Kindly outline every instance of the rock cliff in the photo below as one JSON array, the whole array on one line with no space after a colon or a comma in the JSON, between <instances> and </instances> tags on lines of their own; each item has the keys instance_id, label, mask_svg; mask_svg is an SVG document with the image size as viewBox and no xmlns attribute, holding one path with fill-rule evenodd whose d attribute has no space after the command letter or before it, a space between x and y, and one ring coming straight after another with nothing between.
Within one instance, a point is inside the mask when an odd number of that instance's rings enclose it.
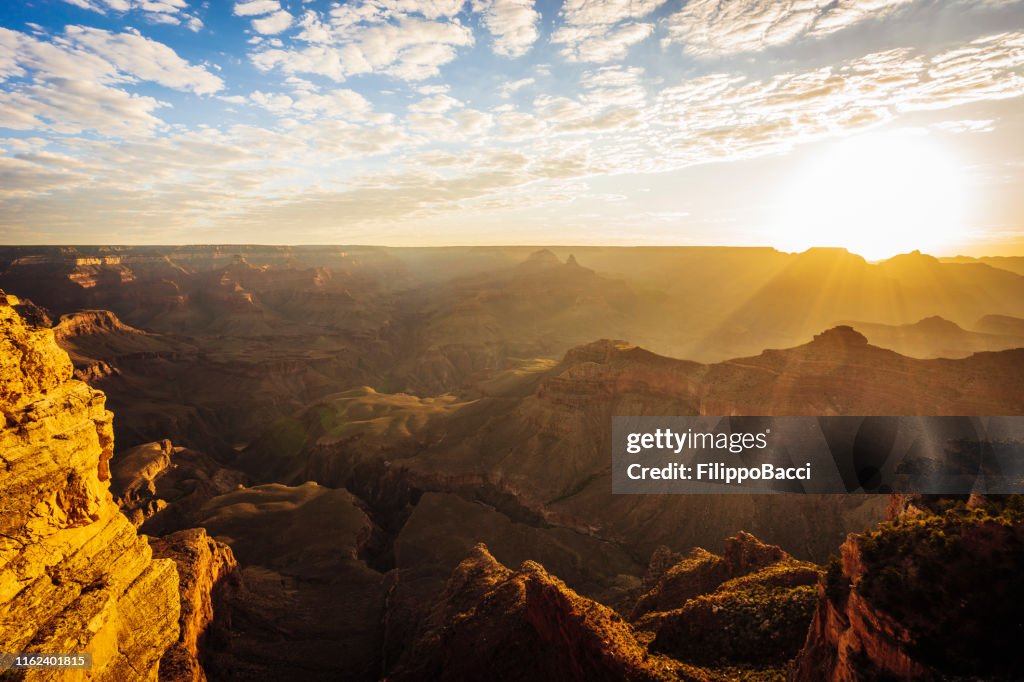
<instances>
[{"instance_id":1,"label":"rock cliff","mask_svg":"<svg viewBox=\"0 0 1024 682\"><path fill-rule=\"evenodd\" d=\"M632 627L611 609L577 594L535 562L526 560L515 572L498 563L482 543L456 568L408 658L389 679L398 680L434 679L439 680L629 680L708 679L705 675L668 658L652 655L635 638Z\"/></svg>"},{"instance_id":2,"label":"rock cliff","mask_svg":"<svg viewBox=\"0 0 1024 682\"><path fill-rule=\"evenodd\" d=\"M1024 640L1024 627L1018 611L1024 592L1019 570L1024 557L1024 503L1018 495L998 500L934 500L923 506L896 500L897 517L872 532L850 536L819 586L818 606L803 649L790 674L791 681L830 680L834 682L886 679L1020 679L1020 642Z\"/></svg>"},{"instance_id":3,"label":"rock cliff","mask_svg":"<svg viewBox=\"0 0 1024 682\"><path fill-rule=\"evenodd\" d=\"M641 601L629 621L610 608L573 590L537 561L525 560L516 571L505 567L482 542L473 547L466 558L456 566L419 627L416 637L388 676L388 680L548 680L699 680L782 679L787 661L799 650L813 613L820 569L813 564L797 561L776 546L764 544L748 533L740 533L726 541L726 550L721 557L699 549L669 569Z\"/></svg>"},{"instance_id":4,"label":"rock cliff","mask_svg":"<svg viewBox=\"0 0 1024 682\"><path fill-rule=\"evenodd\" d=\"M113 451L112 414L105 409L105 395L72 378L72 365L66 353L56 346L52 331L28 327L4 297L0 296L0 487L0 643L8 652L92 653L92 680L157 679L160 657L178 637L179 600L177 572L173 561L154 559L148 543L119 511L109 492L109 460ZM39 679L60 678L61 672L37 673Z\"/></svg>"},{"instance_id":5,"label":"rock cliff","mask_svg":"<svg viewBox=\"0 0 1024 682\"><path fill-rule=\"evenodd\" d=\"M742 532L726 540L724 554L718 556L699 548L665 573L654 588L640 598L631 616L637 628L652 635L650 650L693 664L719 666L746 664L763 669L780 668L801 649L816 602L816 587L821 572L816 565L795 560L779 547L763 543L748 533Z\"/></svg>"},{"instance_id":6,"label":"rock cliff","mask_svg":"<svg viewBox=\"0 0 1024 682\"><path fill-rule=\"evenodd\" d=\"M177 567L180 579L180 631L178 640L166 652L160 662L160 681L165 682L203 682L207 679L200 658L209 629L214 620L215 608L221 614L227 598L237 590L236 560L230 548L207 535L205 529L194 528L181 531L153 540L154 556L173 560Z\"/></svg>"}]
</instances>

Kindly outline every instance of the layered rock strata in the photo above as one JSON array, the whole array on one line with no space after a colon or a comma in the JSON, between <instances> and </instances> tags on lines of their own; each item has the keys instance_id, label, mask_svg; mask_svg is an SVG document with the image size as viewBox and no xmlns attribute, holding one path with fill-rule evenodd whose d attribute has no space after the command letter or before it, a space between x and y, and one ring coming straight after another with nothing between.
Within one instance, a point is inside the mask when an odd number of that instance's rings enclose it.
<instances>
[{"instance_id":1,"label":"layered rock strata","mask_svg":"<svg viewBox=\"0 0 1024 682\"><path fill-rule=\"evenodd\" d=\"M237 589L236 561L230 547L208 536L204 528L192 528L152 540L154 556L173 560L178 568L180 599L179 639L165 652L160 664L160 680L164 682L205 682L206 676L200 661L208 631L214 622L215 606L222 607Z\"/></svg>"},{"instance_id":2,"label":"layered rock strata","mask_svg":"<svg viewBox=\"0 0 1024 682\"><path fill-rule=\"evenodd\" d=\"M179 601L177 572L173 561L154 559L148 542L119 511L109 492L109 460L113 452L112 414L105 409L105 395L72 378L72 365L66 353L56 346L52 331L28 327L7 300L0 294L0 486L0 641L7 652L92 654L91 680L157 679L160 658L178 636ZM29 673L28 679L59 679L65 674L59 671Z\"/></svg>"}]
</instances>

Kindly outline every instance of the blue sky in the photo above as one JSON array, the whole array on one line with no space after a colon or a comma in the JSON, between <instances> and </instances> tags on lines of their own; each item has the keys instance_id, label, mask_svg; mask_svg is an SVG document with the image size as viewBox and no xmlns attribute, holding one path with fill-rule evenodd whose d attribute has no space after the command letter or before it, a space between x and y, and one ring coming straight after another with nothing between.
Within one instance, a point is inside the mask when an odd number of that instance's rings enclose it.
<instances>
[{"instance_id":1,"label":"blue sky","mask_svg":"<svg viewBox=\"0 0 1024 682\"><path fill-rule=\"evenodd\" d=\"M794 250L814 244L846 246L872 256L917 245L936 252L1024 252L1024 200L1018 190L1024 169L1024 5L1009 0L566 0L358 0L354 2L142 0L41 0L6 3L0 14L0 243L159 243L214 242L443 244L518 243L766 244Z\"/></svg>"}]
</instances>

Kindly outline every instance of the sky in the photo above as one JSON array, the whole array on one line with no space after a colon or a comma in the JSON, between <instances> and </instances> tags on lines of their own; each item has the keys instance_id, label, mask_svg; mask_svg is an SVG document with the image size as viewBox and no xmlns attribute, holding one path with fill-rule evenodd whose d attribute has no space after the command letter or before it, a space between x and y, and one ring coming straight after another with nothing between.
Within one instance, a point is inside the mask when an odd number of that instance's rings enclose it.
<instances>
[{"instance_id":1,"label":"sky","mask_svg":"<svg viewBox=\"0 0 1024 682\"><path fill-rule=\"evenodd\" d=\"M999 0L403 0L199 2L195 0L7 0L0 13L0 243L146 244L235 243L432 245L459 244L767 245L794 251L814 245L846 247L873 258L916 248L939 254L1024 254L1024 2Z\"/></svg>"}]
</instances>

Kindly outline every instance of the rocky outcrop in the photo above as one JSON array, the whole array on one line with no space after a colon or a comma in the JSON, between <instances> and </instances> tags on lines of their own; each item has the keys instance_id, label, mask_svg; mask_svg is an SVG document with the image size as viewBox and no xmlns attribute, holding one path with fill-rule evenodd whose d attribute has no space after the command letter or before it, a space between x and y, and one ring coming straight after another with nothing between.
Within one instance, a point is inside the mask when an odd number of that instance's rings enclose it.
<instances>
[{"instance_id":1,"label":"rocky outcrop","mask_svg":"<svg viewBox=\"0 0 1024 682\"><path fill-rule=\"evenodd\" d=\"M580 596L534 561L526 561L514 572L497 562L482 543L455 570L415 645L390 680L624 680L707 679L699 670L687 671L686 666L665 658L650 655L635 637L632 628L609 608Z\"/></svg>"},{"instance_id":2,"label":"rocky outcrop","mask_svg":"<svg viewBox=\"0 0 1024 682\"><path fill-rule=\"evenodd\" d=\"M92 680L156 679L160 658L178 636L179 599L177 574L173 561L153 559L149 544L120 513L109 492L109 460L113 452L112 415L105 408L104 395L73 379L70 359L55 343L52 331L29 328L0 295L0 490L0 641L5 651L92 653Z\"/></svg>"},{"instance_id":3,"label":"rocky outcrop","mask_svg":"<svg viewBox=\"0 0 1024 682\"><path fill-rule=\"evenodd\" d=\"M703 412L704 395L714 388L701 377L720 368L660 356L625 342L599 341L574 348L559 365L540 364L505 382L488 383L488 395L478 399L449 395L425 398L360 389L337 394L314 404L292 419L276 422L237 459L256 480L316 481L322 484L351 487L369 501L384 484L400 480L421 491L452 492L484 498L493 503L508 499L543 522L621 543L639 556L648 556L658 544L680 552L698 546L721 551L723 539L744 528L803 559L824 561L849 533L880 521L886 500L881 497L758 496L643 498L608 496L610 434L606 427L612 415L730 414L734 411ZM753 385L770 397L813 377L816 366L779 380L780 372L756 367L759 357L743 365L726 363L728 401L743 400ZM856 390L858 404L867 404L865 388L838 375L808 388L806 400L823 400ZM942 380L942 368L926 366L910 368ZM877 353L896 355L861 343L866 363ZM789 414L803 413L796 398L784 403ZM765 396L760 409L735 413L761 414L772 401ZM806 354L798 349L784 352L799 360ZM914 403L907 398L898 409L912 411ZM361 485L368 478L380 485Z\"/></svg>"},{"instance_id":4,"label":"rocky outcrop","mask_svg":"<svg viewBox=\"0 0 1024 682\"><path fill-rule=\"evenodd\" d=\"M654 588L640 598L631 616L638 628L652 634L651 650L694 664L717 665L741 662L763 666L780 666L795 655L803 643L816 601L816 587L820 573L816 565L795 560L778 547L763 543L748 533L741 532L727 540L725 552L718 556L699 548L665 573Z\"/></svg>"},{"instance_id":5,"label":"rocky outcrop","mask_svg":"<svg viewBox=\"0 0 1024 682\"><path fill-rule=\"evenodd\" d=\"M661 545L654 550L648 563L647 571L642 582L642 588L644 592L650 591L672 567L679 563L685 558L683 554L673 551L666 546Z\"/></svg>"},{"instance_id":6,"label":"rocky outcrop","mask_svg":"<svg viewBox=\"0 0 1024 682\"><path fill-rule=\"evenodd\" d=\"M230 548L222 543L209 537L203 528L195 528L177 532L152 541L154 556L173 560L178 568L180 600L179 638L166 652L160 662L160 680L171 682L201 682L207 679L200 662L205 636L214 619L215 604L219 613L236 588L237 577L234 573L237 563Z\"/></svg>"},{"instance_id":7,"label":"rocky outcrop","mask_svg":"<svg viewBox=\"0 0 1024 682\"><path fill-rule=\"evenodd\" d=\"M848 541L842 548L841 569L833 568L819 591L819 602L805 646L796 664L790 680L832 680L836 682L885 678L905 679L936 678L933 673L908 655L906 648L911 642L911 633L889 617L872 609L859 593L849 589L853 576L859 577L863 570L856 541Z\"/></svg>"},{"instance_id":8,"label":"rocky outcrop","mask_svg":"<svg viewBox=\"0 0 1024 682\"><path fill-rule=\"evenodd\" d=\"M730 576L722 558L700 547L693 549L687 556L665 571L661 576L637 601L631 613L631 618L637 620L648 613L668 611L682 606L689 600L706 593L712 592Z\"/></svg>"},{"instance_id":9,"label":"rocky outcrop","mask_svg":"<svg viewBox=\"0 0 1024 682\"><path fill-rule=\"evenodd\" d=\"M387 663L392 666L413 640L419 626L438 599L455 567L463 561L477 543L485 543L490 553L502 564L515 567L528 560L536 561L561 579L580 595L611 606L620 603L640 586L637 576L643 569L623 548L586 534L547 525L510 506L494 506L451 493L422 493L393 541L393 570L387 575L390 583L386 629Z\"/></svg>"},{"instance_id":10,"label":"rocky outcrop","mask_svg":"<svg viewBox=\"0 0 1024 682\"><path fill-rule=\"evenodd\" d=\"M207 500L244 486L249 480L244 474L221 464L210 456L194 450L174 446L168 439L132 447L119 453L111 460L112 491L123 513L138 527L148 534L160 535L196 525L194 515Z\"/></svg>"},{"instance_id":11,"label":"rocky outcrop","mask_svg":"<svg viewBox=\"0 0 1024 682\"><path fill-rule=\"evenodd\" d=\"M541 249L530 254L525 262L529 264L557 265L562 263L553 252L547 249Z\"/></svg>"},{"instance_id":12,"label":"rocky outcrop","mask_svg":"<svg viewBox=\"0 0 1024 682\"><path fill-rule=\"evenodd\" d=\"M972 500L922 503L904 499L894 502L895 518L871 532L849 537L819 586L818 606L805 645L790 674L791 681L830 680L836 682L884 679L1019 679L1020 647L1024 632L1018 609L1024 597L1024 583L1019 574L1024 559L1024 505L1018 496L997 501ZM940 514L928 508L946 507Z\"/></svg>"},{"instance_id":13,"label":"rocky outcrop","mask_svg":"<svg viewBox=\"0 0 1024 682\"><path fill-rule=\"evenodd\" d=\"M22 299L13 295L8 294L4 296L6 301L22 318L27 325L35 327L42 327L47 328L53 326L53 321L48 311L27 299Z\"/></svg>"},{"instance_id":14,"label":"rocky outcrop","mask_svg":"<svg viewBox=\"0 0 1024 682\"><path fill-rule=\"evenodd\" d=\"M122 510L136 528L154 514L166 507L166 501L156 497L156 480L169 469L173 447L169 439L134 447L120 454L114 459L111 467L112 481L112 491Z\"/></svg>"},{"instance_id":15,"label":"rocky outcrop","mask_svg":"<svg viewBox=\"0 0 1024 682\"><path fill-rule=\"evenodd\" d=\"M64 315L53 329L57 343L70 354L76 368L102 361L116 364L124 361L153 360L159 359L176 360L191 358L195 355L195 348L178 340L132 327L122 322L113 312L106 310L84 310Z\"/></svg>"},{"instance_id":16,"label":"rocky outcrop","mask_svg":"<svg viewBox=\"0 0 1024 682\"><path fill-rule=\"evenodd\" d=\"M58 345L68 353L74 365L75 377L97 388L118 390L124 383L135 384L140 378L131 376L141 370L146 379L150 379L154 369L162 365L195 361L196 349L187 343L126 325L112 312L105 310L84 310L64 315L53 329ZM126 413L119 404L119 426ZM140 401L136 394L130 404ZM113 404L117 396L112 394L110 398Z\"/></svg>"},{"instance_id":17,"label":"rocky outcrop","mask_svg":"<svg viewBox=\"0 0 1024 682\"><path fill-rule=\"evenodd\" d=\"M59 323L54 327L55 336L60 340L65 338L102 333L119 332L143 335L146 333L133 328L121 322L114 313L106 310L86 310L62 316Z\"/></svg>"}]
</instances>

